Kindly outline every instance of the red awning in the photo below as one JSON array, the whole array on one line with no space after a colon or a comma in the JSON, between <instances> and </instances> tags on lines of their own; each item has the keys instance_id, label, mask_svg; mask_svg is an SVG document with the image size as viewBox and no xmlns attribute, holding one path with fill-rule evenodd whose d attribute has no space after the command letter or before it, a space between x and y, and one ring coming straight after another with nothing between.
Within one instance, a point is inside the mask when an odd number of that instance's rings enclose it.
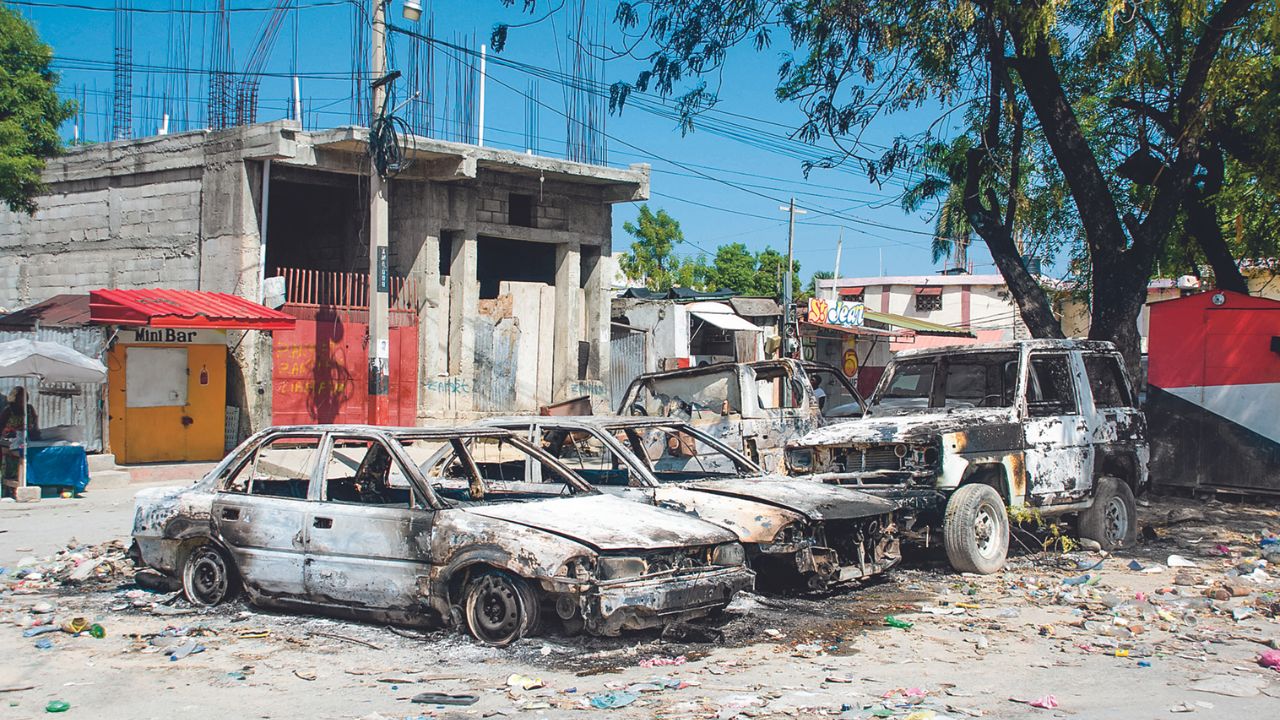
<instances>
[{"instance_id":1,"label":"red awning","mask_svg":"<svg viewBox=\"0 0 1280 720\"><path fill-rule=\"evenodd\" d=\"M915 296L941 296L942 292L942 286L919 286L915 288Z\"/></svg>"},{"instance_id":2,"label":"red awning","mask_svg":"<svg viewBox=\"0 0 1280 720\"><path fill-rule=\"evenodd\" d=\"M844 287L839 289L839 295L842 297L854 297L864 295L865 287L860 286L858 287Z\"/></svg>"},{"instance_id":3,"label":"red awning","mask_svg":"<svg viewBox=\"0 0 1280 720\"><path fill-rule=\"evenodd\" d=\"M104 290L90 291L90 321L99 324L177 328L196 328L250 330L289 330L295 326L295 318L287 314L231 294L210 292L162 289Z\"/></svg>"}]
</instances>

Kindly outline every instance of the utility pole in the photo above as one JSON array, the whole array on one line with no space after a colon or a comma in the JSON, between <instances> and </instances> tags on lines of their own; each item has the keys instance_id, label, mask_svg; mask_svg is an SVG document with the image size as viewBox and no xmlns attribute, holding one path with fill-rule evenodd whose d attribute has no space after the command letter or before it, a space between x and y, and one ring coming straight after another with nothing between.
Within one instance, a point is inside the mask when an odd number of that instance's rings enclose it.
<instances>
[{"instance_id":1,"label":"utility pole","mask_svg":"<svg viewBox=\"0 0 1280 720\"><path fill-rule=\"evenodd\" d=\"M388 208L386 184L370 154L369 211L368 346L368 420L371 425L389 425L389 307ZM371 68L373 77L371 127L381 118L386 98L386 0L374 0L372 19L372 49Z\"/></svg>"},{"instance_id":2,"label":"utility pole","mask_svg":"<svg viewBox=\"0 0 1280 720\"><path fill-rule=\"evenodd\" d=\"M794 197L792 197L788 206L779 206L780 210L789 213L788 247L787 264L784 270L783 292L782 293L784 308L790 308L793 301L793 270L795 215L800 214L806 214L807 210L797 209Z\"/></svg>"}]
</instances>

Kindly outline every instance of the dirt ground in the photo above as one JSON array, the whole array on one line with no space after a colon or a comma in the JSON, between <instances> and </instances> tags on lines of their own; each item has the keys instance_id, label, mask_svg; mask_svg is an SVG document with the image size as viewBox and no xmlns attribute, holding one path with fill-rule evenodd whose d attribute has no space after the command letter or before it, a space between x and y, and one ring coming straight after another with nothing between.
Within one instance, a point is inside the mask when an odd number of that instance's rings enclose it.
<instances>
[{"instance_id":1,"label":"dirt ground","mask_svg":"<svg viewBox=\"0 0 1280 720\"><path fill-rule=\"evenodd\" d=\"M35 506L0 506L0 719L44 716L50 700L70 703L66 717L170 719L191 711L246 718L440 718L525 717L700 718L767 717L910 718L1020 717L1162 718L1189 713L1206 718L1274 716L1280 691L1280 672L1260 666L1259 654L1280 646L1280 569L1264 560L1267 538L1280 531L1280 511L1255 505L1155 498L1139 510L1145 538L1134 550L1107 557L1095 552L1044 553L1032 533L1017 533L1018 553L1003 573L986 577L954 575L936 547L911 547L907 563L876 584L819 597L742 595L715 621L613 639L553 637L527 639L508 649L488 649L452 632L422 633L316 617L272 613L237 604L208 611L194 610L177 596L138 589L128 562L120 559L132 517L127 495L106 493L78 500L47 500ZM44 625L60 626L80 616L105 628L105 638L59 631L33 635ZM477 703L460 707L413 703L412 697L426 692L476 695ZM1195 567L1169 567L1174 554ZM71 546L58 556L52 535ZM888 617L911 627L891 627Z\"/></svg>"}]
</instances>

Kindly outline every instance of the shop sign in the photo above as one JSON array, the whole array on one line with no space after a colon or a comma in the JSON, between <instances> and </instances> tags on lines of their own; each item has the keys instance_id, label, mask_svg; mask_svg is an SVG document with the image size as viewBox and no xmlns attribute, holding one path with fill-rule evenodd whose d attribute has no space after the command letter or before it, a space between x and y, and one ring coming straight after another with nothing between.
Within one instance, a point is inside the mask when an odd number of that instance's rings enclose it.
<instances>
[{"instance_id":1,"label":"shop sign","mask_svg":"<svg viewBox=\"0 0 1280 720\"><path fill-rule=\"evenodd\" d=\"M807 322L848 327L862 326L864 322L865 303L860 302L838 301L833 303L825 299L811 298L809 304Z\"/></svg>"},{"instance_id":2,"label":"shop sign","mask_svg":"<svg viewBox=\"0 0 1280 720\"><path fill-rule=\"evenodd\" d=\"M226 344L226 332L221 330L140 327L125 329L121 329L119 336L122 343L129 344L176 344L181 345L204 344Z\"/></svg>"}]
</instances>

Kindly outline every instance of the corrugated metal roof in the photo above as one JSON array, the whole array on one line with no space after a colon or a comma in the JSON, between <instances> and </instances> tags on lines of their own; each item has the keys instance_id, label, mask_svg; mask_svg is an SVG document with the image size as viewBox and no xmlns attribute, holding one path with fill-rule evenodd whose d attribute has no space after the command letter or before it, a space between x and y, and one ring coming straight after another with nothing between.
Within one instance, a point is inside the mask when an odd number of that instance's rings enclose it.
<instances>
[{"instance_id":1,"label":"corrugated metal roof","mask_svg":"<svg viewBox=\"0 0 1280 720\"><path fill-rule=\"evenodd\" d=\"M854 336L881 337L895 338L904 337L905 333L862 325L858 326L844 325L833 325L825 323L817 323L802 321L801 326L803 335L804 330L809 328L816 329L828 330Z\"/></svg>"},{"instance_id":2,"label":"corrugated metal roof","mask_svg":"<svg viewBox=\"0 0 1280 720\"><path fill-rule=\"evenodd\" d=\"M128 290L98 290L90 292L90 311L93 322L103 324L180 328L192 328L280 330L293 329L295 317L234 295L223 293L156 288Z\"/></svg>"},{"instance_id":3,"label":"corrugated metal roof","mask_svg":"<svg viewBox=\"0 0 1280 720\"><path fill-rule=\"evenodd\" d=\"M23 328L35 327L37 320L42 327L77 327L90 325L89 295L85 294L63 294L5 315L0 316L0 326Z\"/></svg>"},{"instance_id":4,"label":"corrugated metal roof","mask_svg":"<svg viewBox=\"0 0 1280 720\"><path fill-rule=\"evenodd\" d=\"M963 329L930 322L923 320L890 313L877 312L867 309L864 314L865 321L876 322L894 327L913 331L921 335L951 336L960 337L975 337L970 331Z\"/></svg>"}]
</instances>

